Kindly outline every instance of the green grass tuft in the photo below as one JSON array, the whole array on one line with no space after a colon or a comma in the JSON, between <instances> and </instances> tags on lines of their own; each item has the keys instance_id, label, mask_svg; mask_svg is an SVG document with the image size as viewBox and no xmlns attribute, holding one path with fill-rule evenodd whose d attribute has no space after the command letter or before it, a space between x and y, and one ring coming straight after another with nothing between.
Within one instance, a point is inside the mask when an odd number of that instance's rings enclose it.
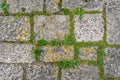
<instances>
[{"instance_id":1,"label":"green grass tuft","mask_svg":"<svg viewBox=\"0 0 120 80\"><path fill-rule=\"evenodd\" d=\"M74 34L67 34L65 35L64 44L69 45L75 44L74 43L75 41Z\"/></svg>"},{"instance_id":2,"label":"green grass tuft","mask_svg":"<svg viewBox=\"0 0 120 80\"><path fill-rule=\"evenodd\" d=\"M63 15L68 15L72 12L68 9L64 8L63 10L62 8L62 12L65 14Z\"/></svg>"},{"instance_id":3,"label":"green grass tuft","mask_svg":"<svg viewBox=\"0 0 120 80\"><path fill-rule=\"evenodd\" d=\"M40 59L40 50L38 49L34 49L34 54L36 62L37 61Z\"/></svg>"},{"instance_id":4,"label":"green grass tuft","mask_svg":"<svg viewBox=\"0 0 120 80\"><path fill-rule=\"evenodd\" d=\"M76 61L72 60L70 61L64 60L60 62L59 65L61 69L62 69L75 68L76 68L78 64L77 63Z\"/></svg>"},{"instance_id":5,"label":"green grass tuft","mask_svg":"<svg viewBox=\"0 0 120 80\"><path fill-rule=\"evenodd\" d=\"M37 46L40 47L47 45L48 42L46 40L42 39L37 41Z\"/></svg>"},{"instance_id":6,"label":"green grass tuft","mask_svg":"<svg viewBox=\"0 0 120 80\"><path fill-rule=\"evenodd\" d=\"M79 16L79 17L81 20L84 16L85 14L85 12L84 8L77 8L74 10L74 14L80 15Z\"/></svg>"},{"instance_id":7,"label":"green grass tuft","mask_svg":"<svg viewBox=\"0 0 120 80\"><path fill-rule=\"evenodd\" d=\"M7 14L9 13L9 4L7 4L5 0L3 0L1 4L0 5L0 6L6 15Z\"/></svg>"}]
</instances>

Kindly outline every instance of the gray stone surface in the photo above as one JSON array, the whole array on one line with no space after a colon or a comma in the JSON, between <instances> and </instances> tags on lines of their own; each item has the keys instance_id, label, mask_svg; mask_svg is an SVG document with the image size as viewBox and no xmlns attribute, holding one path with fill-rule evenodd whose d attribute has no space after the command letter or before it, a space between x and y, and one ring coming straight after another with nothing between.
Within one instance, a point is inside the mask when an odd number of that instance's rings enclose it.
<instances>
[{"instance_id":1,"label":"gray stone surface","mask_svg":"<svg viewBox=\"0 0 120 80\"><path fill-rule=\"evenodd\" d=\"M0 41L25 41L29 40L30 34L30 27L29 18L27 16L23 16L18 19L17 17L9 16L0 16Z\"/></svg>"},{"instance_id":2,"label":"gray stone surface","mask_svg":"<svg viewBox=\"0 0 120 80\"><path fill-rule=\"evenodd\" d=\"M22 66L14 64L0 64L0 80L23 80L23 71Z\"/></svg>"},{"instance_id":3,"label":"gray stone surface","mask_svg":"<svg viewBox=\"0 0 120 80\"><path fill-rule=\"evenodd\" d=\"M84 1L86 0L61 0L63 1L62 4L62 8L66 8L72 10L76 8L83 8L88 11L97 10L102 11L104 3L104 0L88 0ZM89 2L85 2L87 1L88 1Z\"/></svg>"},{"instance_id":4,"label":"gray stone surface","mask_svg":"<svg viewBox=\"0 0 120 80\"><path fill-rule=\"evenodd\" d=\"M44 0L7 0L7 2L10 6L9 7L9 12L11 13L15 13L22 12L29 13L33 11L43 11L43 6ZM25 9L25 11L22 10Z\"/></svg>"},{"instance_id":5,"label":"gray stone surface","mask_svg":"<svg viewBox=\"0 0 120 80\"><path fill-rule=\"evenodd\" d=\"M41 54L41 61L46 62L56 62L60 61L64 59L65 60L72 60L74 57L74 50L73 46L68 46L64 47L66 46L57 47L53 46L55 47L50 46L46 46L42 48L41 51L42 51Z\"/></svg>"},{"instance_id":6,"label":"gray stone surface","mask_svg":"<svg viewBox=\"0 0 120 80\"><path fill-rule=\"evenodd\" d=\"M45 5L46 3L46 11L49 13L54 13L59 11L58 5L59 1L60 0L46 0Z\"/></svg>"},{"instance_id":7,"label":"gray stone surface","mask_svg":"<svg viewBox=\"0 0 120 80\"><path fill-rule=\"evenodd\" d=\"M27 75L28 79L33 80L59 80L57 78L59 70L58 67L52 66L51 64L47 63L42 64L41 62L41 64L37 64L29 66L29 68L27 70Z\"/></svg>"},{"instance_id":8,"label":"gray stone surface","mask_svg":"<svg viewBox=\"0 0 120 80\"><path fill-rule=\"evenodd\" d=\"M11 63L30 63L35 61L33 55L32 57L32 52L33 46L29 44L22 44L12 43L14 44L10 43L12 44L6 43L0 43L0 62Z\"/></svg>"},{"instance_id":9,"label":"gray stone surface","mask_svg":"<svg viewBox=\"0 0 120 80\"><path fill-rule=\"evenodd\" d=\"M82 19L78 18L80 17L76 15L74 16L74 20L75 24L74 22L75 31L74 29L75 37L77 42L82 42L82 41L86 42L101 41L104 33L103 21L102 16L101 14L86 14Z\"/></svg>"},{"instance_id":10,"label":"gray stone surface","mask_svg":"<svg viewBox=\"0 0 120 80\"><path fill-rule=\"evenodd\" d=\"M55 40L63 40L65 35L65 34L69 34L69 25L70 21L69 20L69 16L61 15L53 15L49 16L35 16L34 19L34 24L35 22L34 27L36 40L43 39L48 40L46 41Z\"/></svg>"},{"instance_id":11,"label":"gray stone surface","mask_svg":"<svg viewBox=\"0 0 120 80\"><path fill-rule=\"evenodd\" d=\"M97 47L82 47L81 49L80 47L79 54L80 52L79 59L82 60L97 60Z\"/></svg>"},{"instance_id":12,"label":"gray stone surface","mask_svg":"<svg viewBox=\"0 0 120 80\"><path fill-rule=\"evenodd\" d=\"M99 71L97 67L85 65L81 65L76 68L74 69L68 69L62 70L62 79L60 80L100 80L99 77Z\"/></svg>"},{"instance_id":13,"label":"gray stone surface","mask_svg":"<svg viewBox=\"0 0 120 80\"><path fill-rule=\"evenodd\" d=\"M116 44L120 45L120 0L109 0L107 6L106 12L107 18L107 42L110 44Z\"/></svg>"},{"instance_id":14,"label":"gray stone surface","mask_svg":"<svg viewBox=\"0 0 120 80\"><path fill-rule=\"evenodd\" d=\"M119 49L117 48L106 48L105 51L106 53L104 63L104 67L105 75L109 78L120 78L120 47Z\"/></svg>"}]
</instances>

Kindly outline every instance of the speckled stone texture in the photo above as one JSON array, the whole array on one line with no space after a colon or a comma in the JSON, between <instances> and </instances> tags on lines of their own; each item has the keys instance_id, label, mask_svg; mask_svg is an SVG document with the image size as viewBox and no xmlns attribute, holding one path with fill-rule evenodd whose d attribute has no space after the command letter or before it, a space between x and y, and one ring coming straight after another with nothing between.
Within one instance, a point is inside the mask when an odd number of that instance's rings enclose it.
<instances>
[{"instance_id":1,"label":"speckled stone texture","mask_svg":"<svg viewBox=\"0 0 120 80\"><path fill-rule=\"evenodd\" d=\"M12 64L0 64L0 80L23 80L22 76L23 78L23 70L21 66L20 65Z\"/></svg>"},{"instance_id":2,"label":"speckled stone texture","mask_svg":"<svg viewBox=\"0 0 120 80\"><path fill-rule=\"evenodd\" d=\"M72 10L76 8L83 8L87 11L97 10L102 11L103 10L104 0L61 0L63 1L62 4L62 8L66 8Z\"/></svg>"},{"instance_id":3,"label":"speckled stone texture","mask_svg":"<svg viewBox=\"0 0 120 80\"><path fill-rule=\"evenodd\" d=\"M10 5L9 10L10 13L15 13L22 12L29 13L33 11L43 11L43 8L44 0L7 0L7 3Z\"/></svg>"},{"instance_id":4,"label":"speckled stone texture","mask_svg":"<svg viewBox=\"0 0 120 80\"><path fill-rule=\"evenodd\" d=\"M18 19L17 17L9 16L0 16L0 41L25 41L29 40L30 34L30 27L29 18L27 16L23 16Z\"/></svg>"},{"instance_id":5,"label":"speckled stone texture","mask_svg":"<svg viewBox=\"0 0 120 80\"><path fill-rule=\"evenodd\" d=\"M58 6L59 0L46 0L45 5L46 3L46 10L48 13L52 13L59 12L59 10Z\"/></svg>"},{"instance_id":6,"label":"speckled stone texture","mask_svg":"<svg viewBox=\"0 0 120 80\"><path fill-rule=\"evenodd\" d=\"M99 71L97 67L85 65L81 65L76 68L74 69L68 69L62 70L62 80L100 80L99 77Z\"/></svg>"},{"instance_id":7,"label":"speckled stone texture","mask_svg":"<svg viewBox=\"0 0 120 80\"><path fill-rule=\"evenodd\" d=\"M14 44L16 43L11 44L7 43L0 43L0 62L11 63L30 63L35 61L33 55L32 57L32 52L33 46L29 44L28 45L26 44L16 44L18 43Z\"/></svg>"},{"instance_id":8,"label":"speckled stone texture","mask_svg":"<svg viewBox=\"0 0 120 80\"><path fill-rule=\"evenodd\" d=\"M27 70L27 75L28 79L33 80L59 80L57 78L59 70L58 67L52 66L52 65L48 63L49 64L43 63L45 64L40 63L42 64L37 64L29 66L29 68Z\"/></svg>"},{"instance_id":9,"label":"speckled stone texture","mask_svg":"<svg viewBox=\"0 0 120 80\"><path fill-rule=\"evenodd\" d=\"M77 42L82 42L82 41L86 42L101 41L104 33L103 21L102 16L101 14L86 14L82 19L78 18L80 17L76 15L75 17L74 15L74 20L75 24L74 22L75 31L74 29L75 37Z\"/></svg>"},{"instance_id":10,"label":"speckled stone texture","mask_svg":"<svg viewBox=\"0 0 120 80\"><path fill-rule=\"evenodd\" d=\"M36 40L44 39L48 41L53 40L63 40L65 35L68 34L69 34L69 30L70 24L69 16L61 15L53 15L49 16L35 16L34 19L34 27Z\"/></svg>"},{"instance_id":11,"label":"speckled stone texture","mask_svg":"<svg viewBox=\"0 0 120 80\"><path fill-rule=\"evenodd\" d=\"M42 48L41 51L41 61L46 62L58 62L62 60L72 60L74 57L74 48L71 46L65 46L67 47L63 46L61 47L57 47L53 46L55 47L50 46L46 46Z\"/></svg>"},{"instance_id":12,"label":"speckled stone texture","mask_svg":"<svg viewBox=\"0 0 120 80\"><path fill-rule=\"evenodd\" d=\"M105 51L106 53L104 63L105 76L109 78L120 78L120 47L119 49L117 48L106 48Z\"/></svg>"},{"instance_id":13,"label":"speckled stone texture","mask_svg":"<svg viewBox=\"0 0 120 80\"><path fill-rule=\"evenodd\" d=\"M107 6L106 12L107 18L107 42L110 44L116 44L120 45L120 0L109 0Z\"/></svg>"},{"instance_id":14,"label":"speckled stone texture","mask_svg":"<svg viewBox=\"0 0 120 80\"><path fill-rule=\"evenodd\" d=\"M79 51L80 55L79 53L79 59L82 60L97 60L97 47L83 47L82 48L81 47Z\"/></svg>"}]
</instances>

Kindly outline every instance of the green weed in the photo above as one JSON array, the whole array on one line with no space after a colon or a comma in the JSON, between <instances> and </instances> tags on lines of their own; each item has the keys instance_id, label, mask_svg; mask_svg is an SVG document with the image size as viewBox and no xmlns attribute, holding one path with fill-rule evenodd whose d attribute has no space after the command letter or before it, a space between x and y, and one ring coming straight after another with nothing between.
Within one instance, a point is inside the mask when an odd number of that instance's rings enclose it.
<instances>
[{"instance_id":1,"label":"green weed","mask_svg":"<svg viewBox=\"0 0 120 80\"><path fill-rule=\"evenodd\" d=\"M37 61L40 59L40 50L38 49L34 49L34 54L36 62Z\"/></svg>"},{"instance_id":2,"label":"green weed","mask_svg":"<svg viewBox=\"0 0 120 80\"><path fill-rule=\"evenodd\" d=\"M64 60L60 62L59 65L61 69L74 68L76 68L78 64L77 63L77 62L73 60L67 61L68 60Z\"/></svg>"},{"instance_id":3,"label":"green weed","mask_svg":"<svg viewBox=\"0 0 120 80\"><path fill-rule=\"evenodd\" d=\"M9 13L9 4L7 4L5 0L3 0L1 4L0 5L0 6L6 15L7 14Z\"/></svg>"},{"instance_id":4,"label":"green weed","mask_svg":"<svg viewBox=\"0 0 120 80\"><path fill-rule=\"evenodd\" d=\"M37 41L37 46L40 47L47 45L48 42L46 40L42 39Z\"/></svg>"},{"instance_id":5,"label":"green weed","mask_svg":"<svg viewBox=\"0 0 120 80\"><path fill-rule=\"evenodd\" d=\"M84 8L76 8L74 11L75 14L79 15L79 17L81 20L84 16L85 14L85 12Z\"/></svg>"},{"instance_id":6,"label":"green weed","mask_svg":"<svg viewBox=\"0 0 120 80\"><path fill-rule=\"evenodd\" d=\"M74 34L67 34L65 35L64 44L69 45L75 44L74 43L75 41Z\"/></svg>"}]
</instances>

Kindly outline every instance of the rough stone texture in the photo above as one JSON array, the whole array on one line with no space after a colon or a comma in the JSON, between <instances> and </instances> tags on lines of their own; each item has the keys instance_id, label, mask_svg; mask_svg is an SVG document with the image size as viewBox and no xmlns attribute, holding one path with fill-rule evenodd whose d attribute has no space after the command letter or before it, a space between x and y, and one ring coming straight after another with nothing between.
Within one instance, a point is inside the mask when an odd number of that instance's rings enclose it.
<instances>
[{"instance_id":1,"label":"rough stone texture","mask_svg":"<svg viewBox=\"0 0 120 80\"><path fill-rule=\"evenodd\" d=\"M30 29L29 18L26 16L27 17L23 16L18 19L16 18L18 17L8 16L0 16L0 41L25 41L29 40L30 34Z\"/></svg>"},{"instance_id":2,"label":"rough stone texture","mask_svg":"<svg viewBox=\"0 0 120 80\"><path fill-rule=\"evenodd\" d=\"M59 80L57 78L59 70L58 67L52 66L52 65L48 63L44 64L46 63L42 64L31 65L27 70L27 75L28 79L33 80Z\"/></svg>"},{"instance_id":3,"label":"rough stone texture","mask_svg":"<svg viewBox=\"0 0 120 80\"><path fill-rule=\"evenodd\" d=\"M69 16L59 15L53 15L49 16L35 16L34 19L34 24L35 22L34 27L35 32L36 40L43 39L48 40L46 41L55 40L63 40L65 35L65 34L69 34L69 25L70 21L69 20Z\"/></svg>"},{"instance_id":4,"label":"rough stone texture","mask_svg":"<svg viewBox=\"0 0 120 80\"><path fill-rule=\"evenodd\" d=\"M10 5L9 10L10 13L15 13L22 12L29 13L33 11L43 11L43 6L44 0L7 0L7 3ZM25 8L25 12L24 10Z\"/></svg>"},{"instance_id":5,"label":"rough stone texture","mask_svg":"<svg viewBox=\"0 0 120 80\"><path fill-rule=\"evenodd\" d=\"M99 77L99 72L97 67L85 65L82 65L78 66L78 68L72 69L68 69L62 70L62 80L100 80Z\"/></svg>"},{"instance_id":6,"label":"rough stone texture","mask_svg":"<svg viewBox=\"0 0 120 80\"><path fill-rule=\"evenodd\" d=\"M42 51L41 54L41 61L48 62L55 62L60 61L64 59L65 60L70 60L74 58L74 48L71 46L64 47L66 46L58 47L46 46L42 48L41 51Z\"/></svg>"},{"instance_id":7,"label":"rough stone texture","mask_svg":"<svg viewBox=\"0 0 120 80\"><path fill-rule=\"evenodd\" d=\"M79 51L80 55L79 56L80 60L97 60L97 47L86 47L88 48L84 47L82 49L81 47Z\"/></svg>"},{"instance_id":8,"label":"rough stone texture","mask_svg":"<svg viewBox=\"0 0 120 80\"><path fill-rule=\"evenodd\" d=\"M120 46L120 0L109 0L107 6L107 10L106 8L107 12L106 10L107 20L107 42L110 44L119 44Z\"/></svg>"},{"instance_id":9,"label":"rough stone texture","mask_svg":"<svg viewBox=\"0 0 120 80\"><path fill-rule=\"evenodd\" d=\"M88 11L97 10L102 11L104 3L104 0L88 0L84 1L86 0L61 0L63 1L62 6L62 8L66 8L72 10L76 8L83 8ZM87 1L88 1L89 2L85 2Z\"/></svg>"},{"instance_id":10,"label":"rough stone texture","mask_svg":"<svg viewBox=\"0 0 120 80\"><path fill-rule=\"evenodd\" d=\"M23 70L21 66L20 65L10 64L0 64L0 80L22 80L23 78L22 79L23 75Z\"/></svg>"},{"instance_id":11,"label":"rough stone texture","mask_svg":"<svg viewBox=\"0 0 120 80\"><path fill-rule=\"evenodd\" d=\"M45 5L46 3L46 11L49 13L54 13L59 11L58 5L59 1L60 0L46 0Z\"/></svg>"},{"instance_id":12,"label":"rough stone texture","mask_svg":"<svg viewBox=\"0 0 120 80\"><path fill-rule=\"evenodd\" d=\"M107 48L105 49L106 55L105 56L104 65L105 75L109 78L119 78L120 76L120 47L119 49L113 48Z\"/></svg>"},{"instance_id":13,"label":"rough stone texture","mask_svg":"<svg viewBox=\"0 0 120 80\"><path fill-rule=\"evenodd\" d=\"M87 42L98 41L102 40L102 39L104 32L103 22L102 15L100 14L86 14L82 19L78 18L80 17L76 15L75 17L74 15L74 19L75 25L74 23L75 31L74 29L75 37L77 42L83 42L81 41Z\"/></svg>"},{"instance_id":14,"label":"rough stone texture","mask_svg":"<svg viewBox=\"0 0 120 80\"><path fill-rule=\"evenodd\" d=\"M18 43L14 44L16 43L11 44L5 43L0 43L0 62L11 63L27 63L25 62L30 63L34 61L35 61L32 55L32 52L33 46L28 44L29 45L25 44L16 44Z\"/></svg>"}]
</instances>

